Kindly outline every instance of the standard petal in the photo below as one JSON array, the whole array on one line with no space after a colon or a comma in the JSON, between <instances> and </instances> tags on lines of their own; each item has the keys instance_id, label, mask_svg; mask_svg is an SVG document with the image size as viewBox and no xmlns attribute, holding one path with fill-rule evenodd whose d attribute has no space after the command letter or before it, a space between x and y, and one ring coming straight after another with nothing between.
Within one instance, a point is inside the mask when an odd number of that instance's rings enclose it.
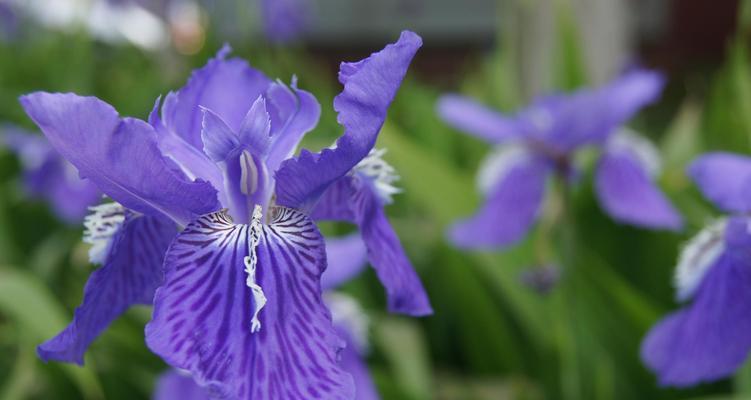
<instances>
[{"instance_id":1,"label":"standard petal","mask_svg":"<svg viewBox=\"0 0 751 400\"><path fill-rule=\"evenodd\" d=\"M452 243L461 248L470 249L490 249L498 247L508 246L522 239L537 218L545 191L547 177L550 171L550 165L544 160L528 156L517 161L515 165L508 168L506 173L501 176L480 210L470 218L457 223L449 230L449 237Z\"/></svg>"},{"instance_id":2,"label":"standard petal","mask_svg":"<svg viewBox=\"0 0 751 400\"><path fill-rule=\"evenodd\" d=\"M473 135L490 143L496 144L517 138L523 133L516 120L504 116L499 112L491 109L469 98L458 95L443 95L437 103L437 113L446 123L463 132Z\"/></svg>"},{"instance_id":3,"label":"standard petal","mask_svg":"<svg viewBox=\"0 0 751 400\"><path fill-rule=\"evenodd\" d=\"M197 149L203 149L201 134L202 114L199 107L208 108L218 114L235 132L239 131L240 125L254 101L269 88L270 80L260 72L252 68L243 60L234 58L226 59L231 48L226 46L202 68L194 71L187 84L175 94L168 96L162 109L162 121L167 129L173 132Z\"/></svg>"},{"instance_id":4,"label":"standard petal","mask_svg":"<svg viewBox=\"0 0 751 400\"><path fill-rule=\"evenodd\" d=\"M740 252L726 251L711 268L695 296L693 303L685 308L670 315L653 327L642 344L641 355L647 366L657 374L662 385L673 386L689 386L726 377L732 374L747 359L751 345L751 296L751 265L745 248Z\"/></svg>"},{"instance_id":5,"label":"standard petal","mask_svg":"<svg viewBox=\"0 0 751 400\"><path fill-rule=\"evenodd\" d=\"M76 310L72 323L56 336L38 347L38 355L45 361L52 360L82 364L85 351L93 340L113 321L134 304L151 304L155 290L162 280L162 264L167 248L177 232L175 224L164 217L136 216L131 214L127 216L121 227L113 237L110 249L103 266L92 273L85 287L83 301Z\"/></svg>"},{"instance_id":6,"label":"standard petal","mask_svg":"<svg viewBox=\"0 0 751 400\"><path fill-rule=\"evenodd\" d=\"M378 277L387 292L389 311L416 316L430 315L432 311L429 300L419 277L412 266L396 234L387 219L382 202L366 179L353 176L345 176L330 186L312 213L313 218L317 220L327 220L344 221L356 224L367 250L368 259L375 270Z\"/></svg>"},{"instance_id":7,"label":"standard petal","mask_svg":"<svg viewBox=\"0 0 751 400\"><path fill-rule=\"evenodd\" d=\"M54 94L39 92L21 97L21 102L27 113L42 130L58 152L75 166L83 177L90 179L103 192L127 208L146 214L163 214L184 225L195 216L216 210L219 206L215 190L207 182L188 182L171 169L157 148L154 129L148 124L140 120L128 118L121 119L111 106L93 97L82 97L72 94Z\"/></svg>"},{"instance_id":8,"label":"standard petal","mask_svg":"<svg viewBox=\"0 0 751 400\"><path fill-rule=\"evenodd\" d=\"M359 234L352 234L341 238L326 238L327 268L321 278L321 285L324 290L333 289L355 277L367 266L367 249L364 242Z\"/></svg>"},{"instance_id":9,"label":"standard petal","mask_svg":"<svg viewBox=\"0 0 751 400\"><path fill-rule=\"evenodd\" d=\"M188 375L174 370L170 370L159 377L152 399L155 400L211 400L206 391L202 388Z\"/></svg>"},{"instance_id":10,"label":"standard petal","mask_svg":"<svg viewBox=\"0 0 751 400\"><path fill-rule=\"evenodd\" d=\"M388 45L382 50L359 62L341 64L339 79L345 90L334 99L334 107L338 114L338 121L344 128L346 132L337 140L335 149L327 149L315 154L305 150L298 157L285 161L276 173L277 195L277 202L284 206L300 209L310 209L329 185L346 174L369 153L385 120L387 110L397 91L412 59L422 42L419 36L409 31L404 31L396 43Z\"/></svg>"},{"instance_id":11,"label":"standard petal","mask_svg":"<svg viewBox=\"0 0 751 400\"><path fill-rule=\"evenodd\" d=\"M343 346L332 325L330 316L321 298L320 276L325 267L325 250L322 238L311 221L299 212L289 209L276 209L273 224L263 226L256 250L256 281L266 293L267 302L259 315L261 326L259 331L251 332L251 319L256 308L251 291L247 286L243 260L249 253L250 227L246 225L233 225L225 214L216 213L204 216L187 226L170 247L165 264L165 284L157 291L153 319L146 327L147 345L174 367L188 371L200 385L216 396L238 399L351 399L354 395L352 379L337 363L337 353Z\"/></svg>"},{"instance_id":12,"label":"standard petal","mask_svg":"<svg viewBox=\"0 0 751 400\"><path fill-rule=\"evenodd\" d=\"M604 210L617 221L647 228L677 230L682 228L682 218L666 197L651 180L645 168L630 154L623 151L605 151L598 162L595 185L599 201Z\"/></svg>"},{"instance_id":13,"label":"standard petal","mask_svg":"<svg viewBox=\"0 0 751 400\"><path fill-rule=\"evenodd\" d=\"M751 158L731 153L715 152L701 156L691 163L688 169L688 173L705 197L714 203L724 211L741 213L751 211Z\"/></svg>"}]
</instances>

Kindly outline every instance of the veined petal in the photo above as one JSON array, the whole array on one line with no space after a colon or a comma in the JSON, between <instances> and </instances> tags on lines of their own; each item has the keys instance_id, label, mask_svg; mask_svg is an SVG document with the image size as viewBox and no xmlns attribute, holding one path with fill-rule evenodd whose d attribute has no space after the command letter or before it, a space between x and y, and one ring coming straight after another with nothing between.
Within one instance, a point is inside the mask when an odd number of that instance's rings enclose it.
<instances>
[{"instance_id":1,"label":"veined petal","mask_svg":"<svg viewBox=\"0 0 751 400\"><path fill-rule=\"evenodd\" d=\"M216 191L207 182L188 182L171 170L156 146L154 129L148 124L140 120L128 118L121 119L111 106L93 97L82 97L71 94L54 94L39 92L21 97L21 102L27 113L43 131L53 146L78 169L82 177L88 178L106 194L128 209L151 215L165 215L183 225L196 216L218 209Z\"/></svg>"},{"instance_id":2,"label":"veined petal","mask_svg":"<svg viewBox=\"0 0 751 400\"><path fill-rule=\"evenodd\" d=\"M234 58L230 59L226 58L231 50L226 44L203 68L194 71L187 84L175 94L167 97L162 110L162 120L166 128L181 137L189 144L198 149L204 148L201 134L202 114L199 107L205 107L215 112L226 122L233 131L238 132L244 118L254 102L269 86L270 80L260 72L252 68L243 60Z\"/></svg>"},{"instance_id":3,"label":"veined petal","mask_svg":"<svg viewBox=\"0 0 751 400\"><path fill-rule=\"evenodd\" d=\"M688 169L688 173L706 198L711 201L724 211L741 213L751 211L751 158L731 153L715 152L701 156L691 163Z\"/></svg>"},{"instance_id":4,"label":"veined petal","mask_svg":"<svg viewBox=\"0 0 751 400\"><path fill-rule=\"evenodd\" d=\"M180 372L175 370L171 370L164 373L159 377L152 400L210 400L208 393L196 383L189 374Z\"/></svg>"},{"instance_id":5,"label":"veined petal","mask_svg":"<svg viewBox=\"0 0 751 400\"><path fill-rule=\"evenodd\" d=\"M327 268L321 278L321 285L324 290L333 289L348 281L358 275L367 266L367 249L364 242L359 234L352 234L341 238L326 238Z\"/></svg>"},{"instance_id":6,"label":"veined petal","mask_svg":"<svg viewBox=\"0 0 751 400\"><path fill-rule=\"evenodd\" d=\"M600 204L611 217L617 221L648 228L659 229L679 230L682 226L682 218L666 197L651 180L648 171L641 165L631 152L607 150L602 154L598 163L596 175L596 190Z\"/></svg>"},{"instance_id":7,"label":"veined petal","mask_svg":"<svg viewBox=\"0 0 751 400\"><path fill-rule=\"evenodd\" d=\"M515 165L508 168L506 173L500 176L481 209L469 219L456 223L449 232L449 238L456 246L463 248L488 249L510 245L522 239L537 218L542 202L545 191L546 183L551 167L545 160L529 156L517 161Z\"/></svg>"},{"instance_id":8,"label":"veined petal","mask_svg":"<svg viewBox=\"0 0 751 400\"><path fill-rule=\"evenodd\" d=\"M368 258L387 293L389 311L402 313L415 316L429 315L433 312L428 298L419 277L414 270L396 234L388 221L384 211L382 201L366 178L353 175L341 178L328 189L312 213L313 219L345 221L357 224L361 235L367 249Z\"/></svg>"},{"instance_id":9,"label":"veined petal","mask_svg":"<svg viewBox=\"0 0 751 400\"><path fill-rule=\"evenodd\" d=\"M82 364L85 351L93 340L113 321L134 304L151 304L155 290L162 280L162 264L167 247L177 232L175 224L166 218L151 216L137 216L129 213L120 227L111 240L111 244L103 266L92 273L86 285L82 304L76 310L72 323L56 336L38 347L38 355L45 361L52 360Z\"/></svg>"},{"instance_id":10,"label":"veined petal","mask_svg":"<svg viewBox=\"0 0 751 400\"><path fill-rule=\"evenodd\" d=\"M335 149L325 149L315 154L304 149L298 157L284 161L276 173L277 201L281 205L298 209L310 209L327 188L335 181L346 174L369 153L385 120L387 109L393 99L400 84L414 55L422 43L420 37L410 31L404 31L397 42L361 61L354 63L341 63L339 78L345 89L334 99L334 107L338 114L338 121L345 129L345 133L337 140Z\"/></svg>"},{"instance_id":11,"label":"veined petal","mask_svg":"<svg viewBox=\"0 0 751 400\"><path fill-rule=\"evenodd\" d=\"M437 103L437 113L448 124L461 131L472 135L491 143L496 144L520 137L523 132L516 120L503 116L500 112L491 109L467 97L452 94L442 96Z\"/></svg>"},{"instance_id":12,"label":"veined petal","mask_svg":"<svg viewBox=\"0 0 751 400\"><path fill-rule=\"evenodd\" d=\"M217 397L260 400L267 399L351 399L354 395L351 377L342 370L337 362L337 353L344 345L334 331L329 314L321 298L320 276L325 267L325 251L322 238L312 222L299 212L289 209L277 209L272 224L263 226L256 252L256 282L265 292L268 300L259 316L262 326L259 332L251 332L251 319L256 309L250 289L246 285L245 258L249 256L249 226L233 224L225 214L216 213L203 216L187 226L170 247L165 263L165 284L157 291L153 319L146 327L147 345L173 366L190 372L198 384Z\"/></svg>"},{"instance_id":13,"label":"veined petal","mask_svg":"<svg viewBox=\"0 0 751 400\"><path fill-rule=\"evenodd\" d=\"M747 359L751 345L751 294L751 264L747 247L740 252L730 249L721 255L709 270L695 295L693 303L665 318L652 328L642 344L641 355L647 366L657 374L662 385L671 386L689 386L726 377L732 374Z\"/></svg>"}]
</instances>

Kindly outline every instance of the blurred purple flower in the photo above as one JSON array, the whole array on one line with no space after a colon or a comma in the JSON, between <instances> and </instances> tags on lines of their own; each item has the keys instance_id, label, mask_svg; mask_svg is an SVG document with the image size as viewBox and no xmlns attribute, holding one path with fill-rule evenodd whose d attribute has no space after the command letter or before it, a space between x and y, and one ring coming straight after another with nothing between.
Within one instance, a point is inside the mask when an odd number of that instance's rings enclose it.
<instances>
[{"instance_id":1,"label":"blurred purple flower","mask_svg":"<svg viewBox=\"0 0 751 400\"><path fill-rule=\"evenodd\" d=\"M299 38L306 29L309 23L310 7L310 0L260 0L261 15L265 33L267 38L274 42L288 42Z\"/></svg>"},{"instance_id":2,"label":"blurred purple flower","mask_svg":"<svg viewBox=\"0 0 751 400\"><path fill-rule=\"evenodd\" d=\"M56 152L43 136L37 135L9 125L0 126L0 141L20 158L23 171L23 185L26 192L32 197L47 201L51 206L58 217L68 223L79 224L87 213L89 207L97 203L101 198L101 194L93 183L88 180L80 178L76 169Z\"/></svg>"},{"instance_id":3,"label":"blurred purple flower","mask_svg":"<svg viewBox=\"0 0 751 400\"><path fill-rule=\"evenodd\" d=\"M725 153L711 153L698 158L689 166L689 174L706 198L731 215L706 227L683 248L676 270L675 281L678 301L691 302L680 310L669 315L654 326L642 342L641 355L646 365L657 374L661 384L668 386L689 386L730 376L746 360L751 349L751 251L751 176L751 158Z\"/></svg>"},{"instance_id":4,"label":"blurred purple flower","mask_svg":"<svg viewBox=\"0 0 751 400\"><path fill-rule=\"evenodd\" d=\"M601 149L595 180L597 195L604 210L617 221L654 229L679 229L682 225L682 219L663 194L653 185L652 178L659 166L658 153L648 141L618 128L643 107L657 99L663 86L663 78L655 72L636 70L622 76L601 88L581 90L569 95L554 95L541 98L514 116L508 117L487 108L467 98L456 95L447 95L438 100L438 114L450 125L497 145L497 150L489 156L478 176L480 189L487 197L486 202L476 215L453 226L449 235L454 244L463 248L490 248L510 245L523 238L538 216L546 189L547 177L553 173L567 180L576 175L573 155L583 147L593 146Z\"/></svg>"},{"instance_id":5,"label":"blurred purple flower","mask_svg":"<svg viewBox=\"0 0 751 400\"><path fill-rule=\"evenodd\" d=\"M195 73L183 89L166 97L160 109L158 100L148 122L119 116L113 107L95 98L64 94L35 93L21 98L23 106L55 148L115 202L98 207L88 224L90 242L99 242L104 266L94 273L85 287L84 300L68 328L38 348L42 359L82 362L86 347L109 323L132 304L154 302L153 318L146 328L147 345L173 367L186 371L213 396L250 399L327 397L334 400L354 397L351 378L335 360L344 343L333 326L321 295L320 275L326 267L324 241L311 218L345 220L359 226L370 260L387 291L390 311L422 316L432 312L425 293L383 211L389 178L370 167L383 163L372 150L388 108L422 40L415 33L403 32L399 40L358 63L342 63L339 78L345 89L333 102L345 131L333 147L314 154L306 150L292 157L301 138L318 123L320 106L310 93L272 81L240 59L226 59L228 48Z\"/></svg>"},{"instance_id":6,"label":"blurred purple flower","mask_svg":"<svg viewBox=\"0 0 751 400\"><path fill-rule=\"evenodd\" d=\"M0 1L0 41L5 40L10 40L16 36L19 26L19 19L17 13L10 5Z\"/></svg>"}]
</instances>

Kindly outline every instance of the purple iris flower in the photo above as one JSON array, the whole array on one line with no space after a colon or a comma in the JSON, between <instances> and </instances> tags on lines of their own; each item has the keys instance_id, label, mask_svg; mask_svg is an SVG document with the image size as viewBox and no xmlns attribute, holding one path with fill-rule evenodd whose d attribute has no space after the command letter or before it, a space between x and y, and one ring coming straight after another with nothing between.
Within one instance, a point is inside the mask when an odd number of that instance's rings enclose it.
<instances>
[{"instance_id":1,"label":"purple iris flower","mask_svg":"<svg viewBox=\"0 0 751 400\"><path fill-rule=\"evenodd\" d=\"M337 352L343 347L321 295L320 275L326 267L324 241L312 219L337 219L358 225L370 260L386 289L390 311L422 316L432 312L424 290L385 216L381 177L371 169L380 162L372 150L390 104L422 40L414 32L403 32L399 40L360 62L342 63L339 78L345 89L333 102L344 132L333 148L293 155L301 138L317 124L321 107L310 93L272 81L240 59L226 59L227 48L193 75L185 87L156 104L148 122L119 116L113 107L95 98L66 94L35 93L20 98L24 107L56 149L115 202L102 206L90 220L90 238L105 240L103 266L92 275L71 326L38 349L43 359L81 362L86 347L109 323L133 303L154 303L154 315L146 329L146 345L173 367L187 372L213 396L243 399L301 398L352 399L352 379L337 362Z\"/></svg>"},{"instance_id":2,"label":"purple iris flower","mask_svg":"<svg viewBox=\"0 0 751 400\"><path fill-rule=\"evenodd\" d=\"M355 300L345 295L333 292L325 294L326 303L330 310L335 328L346 343L346 347L340 352L339 359L340 366L353 377L356 395L354 400L379 400L379 396L363 358L364 354L367 350L367 318ZM323 289L330 290L362 271L367 262L367 250L359 235L351 235L340 239L326 239L326 250L328 267L321 278ZM186 399L191 400L208 400L209 396L206 390L202 388L185 372L170 370L160 377L154 395L154 400Z\"/></svg>"},{"instance_id":3,"label":"purple iris flower","mask_svg":"<svg viewBox=\"0 0 751 400\"><path fill-rule=\"evenodd\" d=\"M642 344L641 355L646 365L656 373L662 385L687 386L728 377L746 360L751 348L751 247L751 158L727 153L711 153L700 157L689 166L689 174L706 198L729 215L706 227L683 248L676 270L675 281L678 301L688 302L682 309L669 315L653 327Z\"/></svg>"},{"instance_id":4,"label":"purple iris flower","mask_svg":"<svg viewBox=\"0 0 751 400\"><path fill-rule=\"evenodd\" d=\"M487 159L478 176L479 186L487 201L476 215L453 226L448 234L454 244L463 248L490 248L510 245L523 238L538 217L546 190L547 177L553 173L566 180L576 176L575 153L582 148L594 146L601 150L595 178L595 186L600 203L605 211L617 221L648 228L665 229L680 229L682 219L663 194L653 185L652 178L659 166L658 154L649 141L618 128L641 108L657 99L663 86L663 78L655 72L637 70L629 72L600 88L581 90L569 95L553 95L541 98L514 116L504 116L469 99L456 95L446 95L439 100L438 113L448 124L496 145L496 150Z\"/></svg>"},{"instance_id":5,"label":"purple iris flower","mask_svg":"<svg viewBox=\"0 0 751 400\"><path fill-rule=\"evenodd\" d=\"M29 196L47 201L52 207L56 215L67 223L76 224L80 223L88 211L89 206L94 205L101 199L101 195L94 184L87 180L80 178L76 169L56 152L44 137L10 125L0 126L0 141L19 157L23 171L23 186Z\"/></svg>"}]
</instances>

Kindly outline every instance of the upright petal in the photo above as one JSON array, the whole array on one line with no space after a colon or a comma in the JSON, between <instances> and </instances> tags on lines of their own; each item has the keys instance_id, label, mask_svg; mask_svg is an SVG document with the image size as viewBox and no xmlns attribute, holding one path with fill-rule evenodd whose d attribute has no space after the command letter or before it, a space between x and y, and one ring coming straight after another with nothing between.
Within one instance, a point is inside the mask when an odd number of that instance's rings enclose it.
<instances>
[{"instance_id":1,"label":"upright petal","mask_svg":"<svg viewBox=\"0 0 751 400\"><path fill-rule=\"evenodd\" d=\"M651 180L646 170L633 155L622 151L605 151L598 162L595 185L599 201L604 210L617 221L648 228L659 229L679 230L682 226L682 218L662 192L656 186Z\"/></svg>"},{"instance_id":2,"label":"upright petal","mask_svg":"<svg viewBox=\"0 0 751 400\"><path fill-rule=\"evenodd\" d=\"M118 317L133 304L151 304L155 290L162 280L162 264L166 250L177 231L173 222L163 217L139 216L128 214L118 231L114 235L103 266L92 273L85 287L83 301L76 310L72 323L56 336L38 347L38 354L45 361L52 360L82 364L84 354L90 343Z\"/></svg>"},{"instance_id":3,"label":"upright petal","mask_svg":"<svg viewBox=\"0 0 751 400\"><path fill-rule=\"evenodd\" d=\"M691 163L688 169L688 173L706 198L713 202L724 211L742 213L751 211L751 158L731 153L715 152L701 156Z\"/></svg>"},{"instance_id":4,"label":"upright petal","mask_svg":"<svg viewBox=\"0 0 751 400\"><path fill-rule=\"evenodd\" d=\"M359 234L351 234L341 238L326 238L327 268L321 278L321 285L324 290L333 289L348 281L358 275L367 266L367 249L364 242Z\"/></svg>"},{"instance_id":5,"label":"upright petal","mask_svg":"<svg viewBox=\"0 0 751 400\"><path fill-rule=\"evenodd\" d=\"M194 217L219 208L215 191L210 184L203 182L188 182L171 169L157 148L154 129L145 122L130 118L121 119L111 106L93 97L82 97L71 94L54 94L39 92L21 97L21 102L27 113L43 131L53 146L78 169L82 177L90 179L103 192L127 208L143 213L154 215L163 214L184 225Z\"/></svg>"},{"instance_id":6,"label":"upright petal","mask_svg":"<svg viewBox=\"0 0 751 400\"><path fill-rule=\"evenodd\" d=\"M161 375L157 383L155 391L152 398L154 400L210 400L209 396L204 389L199 386L188 374L179 372L174 370L171 370Z\"/></svg>"},{"instance_id":7,"label":"upright petal","mask_svg":"<svg viewBox=\"0 0 751 400\"><path fill-rule=\"evenodd\" d=\"M537 218L544 196L547 178L551 167L546 161L539 158L529 156L519 160L500 177L483 206L473 217L455 224L449 231L449 238L457 247L469 249L490 249L501 246L508 246L522 239Z\"/></svg>"},{"instance_id":8,"label":"upright petal","mask_svg":"<svg viewBox=\"0 0 751 400\"><path fill-rule=\"evenodd\" d=\"M422 42L419 36L409 31L404 31L396 43L387 46L382 50L361 61L354 63L342 63L339 75L339 79L345 90L334 99L334 107L338 113L338 121L345 129L345 133L337 140L335 149L327 149L315 154L305 150L298 157L285 161L276 173L277 195L277 202L284 206L301 209L310 209L330 184L346 174L360 161L367 156L374 145L378 134L385 120L387 110L397 91L412 59Z\"/></svg>"},{"instance_id":9,"label":"upright petal","mask_svg":"<svg viewBox=\"0 0 751 400\"><path fill-rule=\"evenodd\" d=\"M496 144L517 138L523 133L515 119L503 116L500 112L491 109L469 98L458 95L443 95L437 103L437 113L446 123L463 132L473 135L490 143Z\"/></svg>"},{"instance_id":10,"label":"upright petal","mask_svg":"<svg viewBox=\"0 0 751 400\"><path fill-rule=\"evenodd\" d=\"M429 315L433 312L428 298L419 277L414 270L396 234L388 221L383 208L383 203L367 180L357 176L345 176L330 186L312 213L313 218L320 220L334 220L351 222L357 225L366 247L369 260L387 293L389 311L402 313L415 316Z\"/></svg>"},{"instance_id":11,"label":"upright petal","mask_svg":"<svg viewBox=\"0 0 751 400\"><path fill-rule=\"evenodd\" d=\"M251 292L247 286L243 259L250 256L250 226L232 224L226 215L217 213L204 216L187 226L170 247L165 264L165 284L157 291L153 319L146 327L147 345L174 367L189 371L198 384L217 397L240 399L351 399L354 395L351 377L342 370L337 362L337 353L344 345L333 329L330 316L321 298L320 276L325 267L325 250L322 238L311 221L299 212L289 209L277 209L271 225L263 226L255 252L256 281L266 293L267 302L259 315L262 327L256 332L251 332L251 318L256 308Z\"/></svg>"},{"instance_id":12,"label":"upright petal","mask_svg":"<svg viewBox=\"0 0 751 400\"><path fill-rule=\"evenodd\" d=\"M747 359L751 345L751 264L747 247L740 252L726 251L709 270L692 303L685 308L670 315L653 327L642 344L641 355L644 362L657 374L662 385L677 386L689 386L726 377L732 374Z\"/></svg>"},{"instance_id":13,"label":"upright petal","mask_svg":"<svg viewBox=\"0 0 751 400\"><path fill-rule=\"evenodd\" d=\"M219 115L237 133L247 112L253 103L269 86L270 80L260 72L252 68L243 60L234 58L227 59L230 48L226 46L202 68L194 71L187 84L175 94L168 96L162 109L162 120L166 128L180 136L189 144L198 149L202 149L201 130L202 119L201 106L210 109Z\"/></svg>"}]
</instances>

